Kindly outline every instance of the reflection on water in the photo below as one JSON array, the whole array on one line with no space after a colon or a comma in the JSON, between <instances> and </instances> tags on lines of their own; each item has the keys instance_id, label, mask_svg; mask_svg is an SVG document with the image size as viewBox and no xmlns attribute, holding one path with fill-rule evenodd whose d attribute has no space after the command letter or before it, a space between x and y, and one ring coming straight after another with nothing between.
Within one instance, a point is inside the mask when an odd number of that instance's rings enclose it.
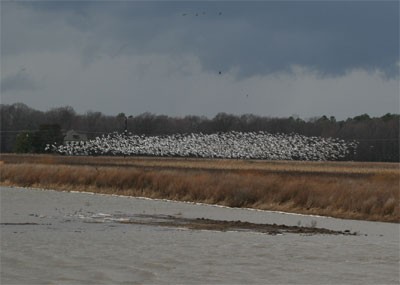
<instances>
[{"instance_id":1,"label":"reflection on water","mask_svg":"<svg viewBox=\"0 0 400 285\"><path fill-rule=\"evenodd\" d=\"M317 284L328 283L390 283L399 284L399 228L397 224L365 222L257 211L143 199L121 197L2 187L0 192L1 204L1 284L18 283L32 284L39 283L87 284L92 283L107 284L130 283L134 284L151 283L311 283ZM218 220L249 222L255 224L285 224L289 226L312 226L334 230L357 232L357 236L322 234L307 235L282 232L277 235L267 235L259 231L238 229L236 224L230 223L231 228L207 230L180 225L184 223L198 223L199 218Z\"/></svg>"}]
</instances>

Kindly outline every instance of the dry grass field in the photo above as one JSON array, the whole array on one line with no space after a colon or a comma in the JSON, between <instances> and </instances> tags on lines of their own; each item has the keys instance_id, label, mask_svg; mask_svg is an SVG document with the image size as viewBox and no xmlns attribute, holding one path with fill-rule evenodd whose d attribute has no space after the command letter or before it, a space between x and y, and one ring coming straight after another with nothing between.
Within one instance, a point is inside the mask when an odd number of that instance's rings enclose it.
<instances>
[{"instance_id":1,"label":"dry grass field","mask_svg":"<svg viewBox=\"0 0 400 285\"><path fill-rule=\"evenodd\" d=\"M0 185L33 187L63 190L88 191L93 192L199 202L237 207L247 207L260 209L322 215L344 218L391 222L400 222L399 203L399 187L400 171L398 163L332 162L276 161L177 158L129 157L87 157L47 155L28 155L2 154L0 165Z\"/></svg>"}]
</instances>

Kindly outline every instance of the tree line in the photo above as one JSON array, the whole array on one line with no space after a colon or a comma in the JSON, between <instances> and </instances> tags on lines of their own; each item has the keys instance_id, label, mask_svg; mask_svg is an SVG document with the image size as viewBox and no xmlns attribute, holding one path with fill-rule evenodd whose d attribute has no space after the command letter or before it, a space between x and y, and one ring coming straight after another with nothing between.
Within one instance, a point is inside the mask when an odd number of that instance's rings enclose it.
<instances>
[{"instance_id":1,"label":"tree line","mask_svg":"<svg viewBox=\"0 0 400 285\"><path fill-rule=\"evenodd\" d=\"M136 116L128 116L123 113L112 116L97 112L89 111L84 114L77 114L71 106L54 108L45 112L33 109L22 103L16 103L10 105L0 104L1 120L1 136L0 145L1 153L18 151L23 152L42 152L44 149L43 145L50 140L55 140L62 143L62 131L73 129L86 134L89 139L111 132L122 132L126 130L134 134L145 135L169 135L179 133L202 133L206 134L219 132L238 131L244 132L255 131L263 131L271 133L297 133L302 135L328 137L359 141L357 152L353 158L357 161L399 161L399 143L400 115L388 113L380 117L370 117L367 113L344 120L337 120L333 117L322 116L306 120L296 117L279 118L249 114L239 115L220 113L212 118L190 115L182 117L172 117L165 115L156 115L147 112ZM22 149L16 142L19 134L21 140L31 140L33 146L29 149Z\"/></svg>"}]
</instances>

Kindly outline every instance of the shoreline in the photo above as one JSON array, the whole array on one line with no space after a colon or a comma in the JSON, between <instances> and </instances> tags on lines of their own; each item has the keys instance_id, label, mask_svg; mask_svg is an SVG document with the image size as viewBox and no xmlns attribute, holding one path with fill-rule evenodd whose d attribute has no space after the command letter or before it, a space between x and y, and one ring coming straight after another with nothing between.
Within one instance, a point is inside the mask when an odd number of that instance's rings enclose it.
<instances>
[{"instance_id":1,"label":"shoreline","mask_svg":"<svg viewBox=\"0 0 400 285\"><path fill-rule=\"evenodd\" d=\"M314 225L306 226L291 226L283 224L269 223L258 223L236 220L225 220L205 218L187 218L179 216L180 214L171 215L157 214L136 214L127 219L116 219L115 222L122 224L131 224L164 227L171 227L179 229L197 230L218 231L227 232L225 231L250 232L272 235L280 235L286 233L309 235L325 234L326 235L359 235L357 231L343 230L334 230L316 226L316 221ZM7 188L18 188L28 190L48 191L69 193L82 194L105 196L110 196L122 198L130 198L156 201L180 203L186 203L194 205L203 205L215 207L235 209L230 207L200 203L176 201L163 199L154 199L143 197L124 196L113 194L100 194L89 192L66 191L46 189L22 187L15 187L11 186ZM39 223L29 222L2 222L0 225L40 225ZM299 214L271 211L255 210L260 212L269 212L283 214L290 214L295 216ZM327 218L332 218L328 217L310 215L310 217ZM250 211L255 209L249 208L241 208ZM87 223L91 223L89 220ZM95 220L93 223L97 223Z\"/></svg>"},{"instance_id":2,"label":"shoreline","mask_svg":"<svg viewBox=\"0 0 400 285\"><path fill-rule=\"evenodd\" d=\"M241 208L236 207L232 207L221 205L215 204L211 204L199 202L185 201L167 199L157 198L152 198L141 196L132 196L115 194L99 193L87 191L64 190L50 189L34 187L28 187L12 185L5 185L0 182L0 187L18 188L31 190L48 191L60 192L78 194L80 194L106 196L125 198L129 198L141 200L157 201L164 202L179 203L183 203L193 205L207 206L220 208L233 209L239 209L251 211L270 213L289 215L307 217L311 217L331 219L337 219L336 217L311 214L304 214L292 212L288 212L272 210L267 210L252 208L241 207ZM376 221L360 220L367 222L374 222ZM356 219L346 219L348 220L361 221ZM393 223L391 222L384 222L387 223Z\"/></svg>"},{"instance_id":3,"label":"shoreline","mask_svg":"<svg viewBox=\"0 0 400 285\"><path fill-rule=\"evenodd\" d=\"M104 191L99 192L91 191L92 189L77 191L78 190L66 189L69 187L51 188L45 188L37 186L22 186L13 184L13 185L1 182L0 183L0 188L2 187L17 188L44 191L65 192L63 193L81 194L92 195L107 196L125 198L130 198L142 200L159 201L163 202L182 203L193 205L208 206L220 208L233 209L241 209L249 211L262 212L296 216L303 217L312 217L326 219L337 219L358 221L369 222L378 222L396 224L400 224L400 219L397 221L392 221L369 219L365 219L354 217L344 217L334 216L315 214L305 213L301 211L294 212L278 210L269 209L265 209L246 207L233 207L225 205L200 202L184 200L176 200L164 198L158 198L143 196L126 195L120 194L115 194L110 188L110 192ZM1 189L0 191L0 197L1 195Z\"/></svg>"},{"instance_id":4,"label":"shoreline","mask_svg":"<svg viewBox=\"0 0 400 285\"><path fill-rule=\"evenodd\" d=\"M124 159L116 157L72 157L45 155L2 155L0 185L9 186L94 193L137 197L213 205L224 207L241 208L346 219L399 223L399 182L400 172L397 164L346 163L342 162L331 163L256 161L205 160L169 158L165 159L132 157ZM348 173L361 173L357 177L349 176ZM127 165L121 167L121 162Z\"/></svg>"}]
</instances>

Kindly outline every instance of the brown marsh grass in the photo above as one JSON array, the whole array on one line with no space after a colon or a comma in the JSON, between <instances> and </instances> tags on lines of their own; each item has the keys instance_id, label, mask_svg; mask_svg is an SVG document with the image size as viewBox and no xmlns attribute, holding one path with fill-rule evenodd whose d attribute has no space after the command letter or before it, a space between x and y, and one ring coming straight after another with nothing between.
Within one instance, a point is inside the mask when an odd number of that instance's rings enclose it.
<instances>
[{"instance_id":1,"label":"brown marsh grass","mask_svg":"<svg viewBox=\"0 0 400 285\"><path fill-rule=\"evenodd\" d=\"M75 157L44 155L26 155L2 154L0 168L0 181L2 185L33 187L52 189L83 191L134 196L140 196L217 204L235 207L245 207L347 218L391 222L399 222L399 164L393 163L329 162L254 161L236 160L164 158L136 157L132 158L108 157Z\"/></svg>"}]
</instances>

